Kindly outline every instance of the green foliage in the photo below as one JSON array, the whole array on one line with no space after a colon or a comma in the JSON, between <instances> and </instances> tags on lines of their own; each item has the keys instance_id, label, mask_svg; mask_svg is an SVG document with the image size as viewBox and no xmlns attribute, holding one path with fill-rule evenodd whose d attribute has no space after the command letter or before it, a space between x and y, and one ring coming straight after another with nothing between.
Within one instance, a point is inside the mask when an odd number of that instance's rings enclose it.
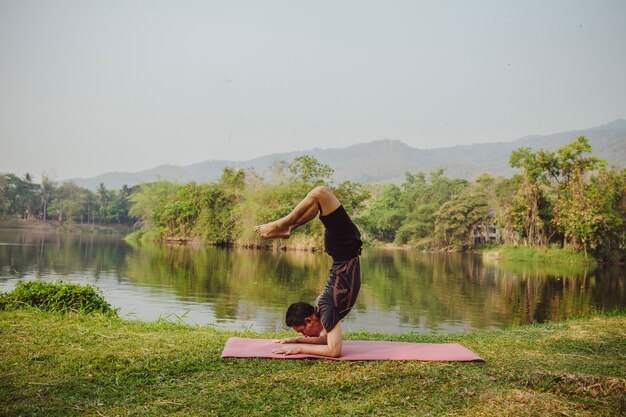
<instances>
[{"instance_id":1,"label":"green foliage","mask_svg":"<svg viewBox=\"0 0 626 417\"><path fill-rule=\"evenodd\" d=\"M219 244L232 244L236 239L238 234L236 221L233 212L236 201L236 196L218 186L209 186L204 194L205 202L198 216L197 229L201 234L203 241Z\"/></svg>"},{"instance_id":2,"label":"green foliage","mask_svg":"<svg viewBox=\"0 0 626 417\"><path fill-rule=\"evenodd\" d=\"M435 212L446 201L467 186L467 181L445 177L441 169L430 174L427 179L424 173L408 174L403 185L402 205L406 214L406 219L398 230L395 241L399 243L407 243L416 242L421 239L428 238L433 235L435 227Z\"/></svg>"},{"instance_id":3,"label":"green foliage","mask_svg":"<svg viewBox=\"0 0 626 417\"><path fill-rule=\"evenodd\" d=\"M626 173L604 169L605 162L596 157L585 155L592 150L585 137L581 137L553 152L523 148L513 151L510 158L511 166L519 168L521 172L512 178L501 180L484 174L468 186L466 181L447 179L440 170L427 177L425 173L409 174L402 186L388 185L370 202L356 219L369 238L400 243L416 243L434 236L436 245L457 248L473 245L471 236L486 225L496 222L499 227L499 234L505 243L545 246L555 243L584 252L590 251L600 259L618 258L626 252ZM497 215L492 219L490 209L495 209Z\"/></svg>"},{"instance_id":4,"label":"green foliage","mask_svg":"<svg viewBox=\"0 0 626 417\"><path fill-rule=\"evenodd\" d=\"M476 227L487 219L489 210L487 196L485 193L470 189L455 195L449 200L441 205L435 214L435 230L434 235L441 245L445 247L464 248L469 246L473 246L473 241L468 240L471 238L471 232L476 230Z\"/></svg>"},{"instance_id":5,"label":"green foliage","mask_svg":"<svg viewBox=\"0 0 626 417\"><path fill-rule=\"evenodd\" d=\"M222 187L226 190L232 193L238 193L244 190L245 186L245 180L246 176L244 170L236 170L230 167L225 167L221 175L219 182Z\"/></svg>"},{"instance_id":6,"label":"green foliage","mask_svg":"<svg viewBox=\"0 0 626 417\"><path fill-rule=\"evenodd\" d=\"M601 258L609 258L624 248L624 225L626 221L626 213L623 209L623 203L626 190L624 175L620 175L617 171L607 171L603 169L597 175L592 177L589 182L583 182L577 173L573 173L570 181L563 188L554 206L554 216L552 220L555 225L562 229L565 239L575 249L581 249L586 253L589 247Z\"/></svg>"},{"instance_id":7,"label":"green foliage","mask_svg":"<svg viewBox=\"0 0 626 417\"><path fill-rule=\"evenodd\" d=\"M115 316L116 312L93 287L64 283L48 283L33 281L31 282L19 282L13 291L0 294L0 310L10 311L28 307L34 307L45 311L56 312L99 313Z\"/></svg>"},{"instance_id":8,"label":"green foliage","mask_svg":"<svg viewBox=\"0 0 626 417\"><path fill-rule=\"evenodd\" d=\"M153 220L155 225L160 229L162 233L168 236L175 235L185 238L189 237L194 227L203 203L201 194L207 189L207 186L194 183L189 183L181 188L178 192L169 198L153 212Z\"/></svg>"},{"instance_id":9,"label":"green foliage","mask_svg":"<svg viewBox=\"0 0 626 417\"><path fill-rule=\"evenodd\" d=\"M166 197L166 193L173 188L163 183L146 189L149 194L143 210L146 211L155 201L159 201L151 211L151 219L162 237L180 239L198 239L208 243L228 245L233 243L240 233L236 219L234 209L241 199L242 193L245 186L245 172L237 171L226 167L221 177L220 182L212 184L198 184L193 182L185 185L173 194Z\"/></svg>"},{"instance_id":10,"label":"green foliage","mask_svg":"<svg viewBox=\"0 0 626 417\"><path fill-rule=\"evenodd\" d=\"M23 219L38 218L45 221L52 218L60 222L101 223L131 224L134 220L129 214L130 203L129 198L134 190L126 186L119 190L107 190L102 183L96 193L81 187L70 181L58 185L47 175L43 176L41 184L33 183L31 174L26 174L22 179L13 174L2 174L0 178L0 215L9 215Z\"/></svg>"},{"instance_id":11,"label":"green foliage","mask_svg":"<svg viewBox=\"0 0 626 417\"><path fill-rule=\"evenodd\" d=\"M556 200L553 209L553 216L552 221L563 234L565 243L569 243L576 249L582 248L586 255L588 247L595 247L600 237L600 229L612 227L608 223L616 224L616 217L606 198L611 199L611 194L600 188L598 181L586 181L587 173L605 165L597 157L583 157L582 153L591 152L591 148L584 137L579 137L577 140L557 150L558 160L555 177L558 183Z\"/></svg>"},{"instance_id":12,"label":"green foliage","mask_svg":"<svg viewBox=\"0 0 626 417\"><path fill-rule=\"evenodd\" d=\"M329 165L322 164L313 157L308 155L305 155L294 158L288 168L290 172L296 180L301 182L312 188L319 185L326 185L328 182L334 171Z\"/></svg>"},{"instance_id":13,"label":"green foliage","mask_svg":"<svg viewBox=\"0 0 626 417\"><path fill-rule=\"evenodd\" d=\"M107 190L101 182L96 194L89 193L88 200L91 203L95 202L98 208L98 218L101 223L132 223L134 219L128 214L132 203L130 197L134 190L125 185L119 190Z\"/></svg>"},{"instance_id":14,"label":"green foliage","mask_svg":"<svg viewBox=\"0 0 626 417\"><path fill-rule=\"evenodd\" d=\"M350 181L345 181L335 187L332 187L332 190L344 207L348 213L352 213L352 215L356 215L364 208L364 203L370 196L369 191L364 188L362 184L357 183Z\"/></svg>"},{"instance_id":15,"label":"green foliage","mask_svg":"<svg viewBox=\"0 0 626 417\"><path fill-rule=\"evenodd\" d=\"M314 186L327 185L332 169L309 156L303 156L294 159L290 164L282 163L276 164L276 169L282 172L289 171L290 176L278 175L279 181L271 184L266 184L261 177L250 171L247 176L244 171L225 168L218 183L208 184L189 183L167 197L158 199L148 194L158 195L157 191L165 189L164 184L146 186L140 190L140 195L133 197L134 204L131 213L145 213L148 207L154 207L151 212L151 220L159 235L167 239L199 240L208 243L229 245L236 242L246 245L259 243L260 239L253 233L253 226L278 219L288 214L295 206ZM333 189L348 211L355 212L361 209L369 195L360 184L345 182ZM296 234L301 242L307 246L320 247L323 239L323 227L317 222L311 222L299 228ZM149 200L150 204L140 205L145 200Z\"/></svg>"},{"instance_id":16,"label":"green foliage","mask_svg":"<svg viewBox=\"0 0 626 417\"><path fill-rule=\"evenodd\" d=\"M556 152L556 158L551 167L545 167L557 181L566 185L572 181L576 177L605 166L606 162L594 156L583 156L584 153L591 153L592 149L588 141L583 135L572 142L560 148Z\"/></svg>"},{"instance_id":17,"label":"green foliage","mask_svg":"<svg viewBox=\"0 0 626 417\"><path fill-rule=\"evenodd\" d=\"M44 222L47 220L48 203L49 203L55 190L56 185L53 179L49 176L44 174L42 177L41 188L39 195L40 203L41 203L40 210L41 217Z\"/></svg>"},{"instance_id":18,"label":"green foliage","mask_svg":"<svg viewBox=\"0 0 626 417\"><path fill-rule=\"evenodd\" d=\"M584 155L592 150L586 138L579 138L553 152L542 150L533 153L529 148L518 149L511 154L511 166L520 168L523 173L504 185L500 192L501 202L500 219L506 231L505 241L511 243L522 242L529 245L540 246L558 242L564 247L569 247L586 253L590 251L603 260L625 251L624 227L626 214L623 208L626 189L623 172L608 171L603 167L607 164L597 157Z\"/></svg>"},{"instance_id":19,"label":"green foliage","mask_svg":"<svg viewBox=\"0 0 626 417\"><path fill-rule=\"evenodd\" d=\"M405 182L399 187L392 185L386 186L381 197L370 204L357 219L371 238L400 243L414 243L422 239L431 237L435 228L435 213L440 206L454 195L467 186L467 181L447 178L443 174L443 170L438 170L427 177L425 173L407 174Z\"/></svg>"},{"instance_id":20,"label":"green foliage","mask_svg":"<svg viewBox=\"0 0 626 417\"><path fill-rule=\"evenodd\" d=\"M293 181L283 181L273 184L259 184L254 188L246 189L242 202L236 207L236 216L241 226L241 233L240 242L246 245L262 244L262 239L252 231L254 226L276 220L290 213L298 202L303 199L310 190L305 183ZM291 240L292 244L307 244L314 247L321 247L323 236L323 230L319 222L309 222L296 230Z\"/></svg>"},{"instance_id":21,"label":"green foliage","mask_svg":"<svg viewBox=\"0 0 626 417\"><path fill-rule=\"evenodd\" d=\"M154 210L165 202L167 198L176 193L182 187L178 184L167 181L157 181L157 182L141 184L136 191L129 198L131 205L129 211L129 215L139 218L144 224L147 227L151 226Z\"/></svg>"},{"instance_id":22,"label":"green foliage","mask_svg":"<svg viewBox=\"0 0 626 417\"><path fill-rule=\"evenodd\" d=\"M26 173L22 179L13 174L0 174L0 215L10 215L22 218L28 218L36 213L38 206L38 194L40 189L39 185L32 182L32 176Z\"/></svg>"},{"instance_id":23,"label":"green foliage","mask_svg":"<svg viewBox=\"0 0 626 417\"><path fill-rule=\"evenodd\" d=\"M355 220L364 230L367 234L373 238L389 242L394 240L397 231L406 217L401 205L401 201L402 191L398 186L391 184L385 186L381 196L373 201L357 216Z\"/></svg>"},{"instance_id":24,"label":"green foliage","mask_svg":"<svg viewBox=\"0 0 626 417\"><path fill-rule=\"evenodd\" d=\"M74 182L68 181L55 189L53 194L54 198L48 208L48 213L60 221L70 221L81 220L88 217L83 203L86 201L86 196L91 192L78 186Z\"/></svg>"},{"instance_id":25,"label":"green foliage","mask_svg":"<svg viewBox=\"0 0 626 417\"><path fill-rule=\"evenodd\" d=\"M521 148L512 152L510 159L510 165L522 171L520 187L511 200L511 196L506 197L508 202L505 209L505 217L507 221L508 235L520 236L525 242L532 245L536 244L540 245L545 243L549 221L546 208L549 204L545 188L549 184L548 173L555 169L556 159L552 153L542 150L534 152L529 148Z\"/></svg>"},{"instance_id":26,"label":"green foliage","mask_svg":"<svg viewBox=\"0 0 626 417\"><path fill-rule=\"evenodd\" d=\"M273 165L274 176L278 179L278 183L268 184L262 184L254 190L250 190L246 195L247 204L239 212L245 226L244 241L258 243L260 239L251 232L254 225L262 224L276 220L289 214L298 203L314 188L321 185L329 186L333 170L329 165L322 164L309 154L294 158L290 163L279 161ZM323 228L319 222L310 222L298 228L291 240L295 245L306 245L321 248L323 240ZM347 209L360 207L363 197L360 185L349 182L340 185L340 192L344 193L342 202Z\"/></svg>"}]
</instances>

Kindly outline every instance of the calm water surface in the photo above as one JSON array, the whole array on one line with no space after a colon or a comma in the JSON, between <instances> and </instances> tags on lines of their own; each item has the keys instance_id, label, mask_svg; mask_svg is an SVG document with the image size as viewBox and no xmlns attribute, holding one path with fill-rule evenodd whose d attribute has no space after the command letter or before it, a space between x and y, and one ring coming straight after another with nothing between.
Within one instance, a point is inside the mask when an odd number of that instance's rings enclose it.
<instances>
[{"instance_id":1,"label":"calm water surface","mask_svg":"<svg viewBox=\"0 0 626 417\"><path fill-rule=\"evenodd\" d=\"M187 246L133 247L118 238L100 236L47 234L21 230L0 230L0 291L11 291L19 280L60 280L97 286L111 305L119 309L122 317L151 321L160 318L231 329L283 330L284 311L291 302L302 300L313 302L326 281L331 259L325 254L292 251L288 252ZM589 312L626 307L626 279L619 268L590 270L580 267L547 265L542 267L521 263L485 264L480 256L469 254L429 254L412 251L365 249L362 258L362 288L355 308L342 322L344 329L392 332L422 332L445 333L488 328L500 328L510 325L565 318Z\"/></svg>"}]
</instances>

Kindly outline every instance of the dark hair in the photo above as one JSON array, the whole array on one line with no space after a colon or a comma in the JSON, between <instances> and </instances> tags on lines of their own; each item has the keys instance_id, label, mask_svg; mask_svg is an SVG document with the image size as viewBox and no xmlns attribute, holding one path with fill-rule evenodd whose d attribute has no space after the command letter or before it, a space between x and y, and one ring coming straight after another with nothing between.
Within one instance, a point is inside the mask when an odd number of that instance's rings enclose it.
<instances>
[{"instance_id":1,"label":"dark hair","mask_svg":"<svg viewBox=\"0 0 626 417\"><path fill-rule=\"evenodd\" d=\"M287 326L291 327L296 326L300 326L305 324L305 319L313 314L314 314L314 307L308 303L300 301L290 305L287 311L286 316L286 322Z\"/></svg>"}]
</instances>

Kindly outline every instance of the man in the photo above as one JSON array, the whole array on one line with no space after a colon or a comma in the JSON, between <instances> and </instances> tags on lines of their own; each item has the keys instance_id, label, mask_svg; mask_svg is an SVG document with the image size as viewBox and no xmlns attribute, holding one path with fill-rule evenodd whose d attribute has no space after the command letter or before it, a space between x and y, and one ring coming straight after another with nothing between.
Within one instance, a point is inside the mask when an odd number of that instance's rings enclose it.
<instances>
[{"instance_id":1,"label":"man","mask_svg":"<svg viewBox=\"0 0 626 417\"><path fill-rule=\"evenodd\" d=\"M286 315L286 324L304 336L274 341L283 344L290 343L298 344L276 348L272 352L288 355L302 353L333 357L340 357L342 347L342 332L340 322L353 307L360 289L360 264L359 259L362 243L360 233L334 194L326 187L318 187L310 191L307 195L294 209L290 214L276 221L253 227L258 234L266 238L289 238L293 230L311 220L319 213L319 217L325 227L325 250L334 260L327 283L313 305L303 302L294 303L289 308Z\"/></svg>"}]
</instances>

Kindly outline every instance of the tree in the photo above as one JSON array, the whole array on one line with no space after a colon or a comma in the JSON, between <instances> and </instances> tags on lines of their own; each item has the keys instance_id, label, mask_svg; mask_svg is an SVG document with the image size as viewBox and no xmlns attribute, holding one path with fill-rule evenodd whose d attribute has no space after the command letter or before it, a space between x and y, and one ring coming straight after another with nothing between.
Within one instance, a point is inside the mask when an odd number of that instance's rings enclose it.
<instances>
[{"instance_id":1,"label":"tree","mask_svg":"<svg viewBox=\"0 0 626 417\"><path fill-rule=\"evenodd\" d=\"M619 231L623 230L624 218L619 206L624 193L624 185L619 176L603 170L597 175L585 183L582 172L573 172L567 186L560 193L553 210L554 216L552 222L564 232L564 245L570 245L577 250L582 249L586 255L589 248L593 249L607 256L606 248L617 246L614 241L619 241Z\"/></svg>"},{"instance_id":2,"label":"tree","mask_svg":"<svg viewBox=\"0 0 626 417\"><path fill-rule=\"evenodd\" d=\"M334 171L329 165L322 164L313 157L308 155L304 155L295 158L289 165L289 169L295 180L299 181L311 188L315 186L327 184Z\"/></svg>"},{"instance_id":3,"label":"tree","mask_svg":"<svg viewBox=\"0 0 626 417\"><path fill-rule=\"evenodd\" d=\"M141 219L144 228L151 228L153 217L156 210L166 202L168 198L176 193L181 187L181 185L167 181L157 181L157 182L141 184L135 192L131 194L129 198L131 205L129 209L129 215Z\"/></svg>"},{"instance_id":4,"label":"tree","mask_svg":"<svg viewBox=\"0 0 626 417\"><path fill-rule=\"evenodd\" d=\"M56 188L56 185L52 177L46 174L42 174L42 179L40 191L40 200L42 212L43 216L42 216L44 223L47 219L48 204Z\"/></svg>"},{"instance_id":5,"label":"tree","mask_svg":"<svg viewBox=\"0 0 626 417\"><path fill-rule=\"evenodd\" d=\"M235 213L235 208L241 201L246 184L245 171L228 167L223 170L220 179L217 183L205 184L189 183L181 187L167 182L161 182L142 185L137 194L132 197L133 203L130 213L139 217L146 222L143 226L149 226L149 221L157 228L161 236L184 239L199 239L208 243L229 245L234 242L239 232L238 223Z\"/></svg>"},{"instance_id":6,"label":"tree","mask_svg":"<svg viewBox=\"0 0 626 417\"><path fill-rule=\"evenodd\" d=\"M390 242L394 240L397 231L406 217L406 215L401 205L402 190L394 184L388 184L384 188L380 197L373 201L367 206L355 217L355 221L364 229L364 231L374 239Z\"/></svg>"},{"instance_id":7,"label":"tree","mask_svg":"<svg viewBox=\"0 0 626 417\"><path fill-rule=\"evenodd\" d=\"M435 212L444 203L467 186L467 181L447 178L443 173L442 169L427 175L422 172L406 174L406 178L401 188L395 185L385 185L381 196L369 204L355 220L375 239L402 243L417 242L422 239L431 237L435 228Z\"/></svg>"},{"instance_id":8,"label":"tree","mask_svg":"<svg viewBox=\"0 0 626 417\"><path fill-rule=\"evenodd\" d=\"M444 175L444 171L440 169L429 174L428 178L421 172L414 174L407 173L405 181L402 186L401 206L405 214L405 218L395 237L395 242L402 243L417 242L432 236L435 228L435 212L441 205L467 186L467 181L448 178Z\"/></svg>"},{"instance_id":9,"label":"tree","mask_svg":"<svg viewBox=\"0 0 626 417\"><path fill-rule=\"evenodd\" d=\"M271 174L271 178L274 182L278 181L279 182L286 182L288 179L288 175L290 171L288 162L283 160L276 160L271 163L269 170Z\"/></svg>"},{"instance_id":10,"label":"tree","mask_svg":"<svg viewBox=\"0 0 626 417\"><path fill-rule=\"evenodd\" d=\"M24 178L20 178L13 173L0 175L0 212L25 218L33 214L33 208L37 205L36 203L39 185L32 182L32 176L26 172Z\"/></svg>"},{"instance_id":11,"label":"tree","mask_svg":"<svg viewBox=\"0 0 626 417\"><path fill-rule=\"evenodd\" d=\"M548 171L556 183L556 197L552 212L552 224L556 225L559 230L563 235L563 245L572 244L575 250L582 248L586 255L588 243L594 240L593 236L597 233L596 228L600 222L604 205L601 197L587 180L589 173L603 166L604 162L593 156L583 156L584 153L590 153L592 149L585 137L581 136L574 141L557 150L553 158L554 160Z\"/></svg>"},{"instance_id":12,"label":"tree","mask_svg":"<svg viewBox=\"0 0 626 417\"><path fill-rule=\"evenodd\" d=\"M84 215L84 199L84 189L78 186L74 183L70 181L66 181L57 188L53 196L53 200L49 206L49 210L52 215L56 216L59 221L66 221L71 222L77 220L81 220Z\"/></svg>"},{"instance_id":13,"label":"tree","mask_svg":"<svg viewBox=\"0 0 626 417\"><path fill-rule=\"evenodd\" d=\"M533 245L545 244L546 226L549 220L542 216L541 208L548 203L543 188L549 184L546 167L551 167L555 162L554 154L541 150L535 153L529 147L513 150L509 160L511 166L522 170L520 187L508 207L509 224L514 226L515 232L519 233L526 244Z\"/></svg>"},{"instance_id":14,"label":"tree","mask_svg":"<svg viewBox=\"0 0 626 417\"><path fill-rule=\"evenodd\" d=\"M355 217L363 207L364 201L369 198L369 192L363 188L362 184L350 181L345 181L333 188L333 192L338 198L348 213Z\"/></svg>"},{"instance_id":15,"label":"tree","mask_svg":"<svg viewBox=\"0 0 626 417\"><path fill-rule=\"evenodd\" d=\"M584 153L591 153L592 149L587 139L583 136L579 136L576 140L560 148L556 152L556 160L552 163L550 172L552 175L561 186L566 187L573 180L581 180L588 173L606 165L606 162L595 156L583 156Z\"/></svg>"},{"instance_id":16,"label":"tree","mask_svg":"<svg viewBox=\"0 0 626 417\"><path fill-rule=\"evenodd\" d=\"M94 214L94 210L97 205L97 200L95 194L89 190L85 189L83 191L83 201L85 209L86 215L86 219L87 223L95 223Z\"/></svg>"},{"instance_id":17,"label":"tree","mask_svg":"<svg viewBox=\"0 0 626 417\"><path fill-rule=\"evenodd\" d=\"M605 253L608 247L622 247L624 217L620 208L620 202L624 200L624 185L621 174L604 170L605 162L594 156L584 155L593 151L585 137L581 136L553 152L542 150L533 153L529 148L522 148L512 152L510 160L512 166L521 168L522 174L514 178L519 186L515 193L503 193L503 208L505 223L517 231L528 245L543 245L555 241L559 241L564 245L587 253L590 249L597 253Z\"/></svg>"},{"instance_id":18,"label":"tree","mask_svg":"<svg viewBox=\"0 0 626 417\"><path fill-rule=\"evenodd\" d=\"M108 203L110 199L110 192L106 189L105 185L101 182L98 187L96 194L99 205L99 218L101 222L105 222L107 217L106 212Z\"/></svg>"},{"instance_id":19,"label":"tree","mask_svg":"<svg viewBox=\"0 0 626 417\"><path fill-rule=\"evenodd\" d=\"M244 170L236 170L227 166L223 171L220 177L219 184L226 189L233 192L241 192L245 188L246 184L246 176Z\"/></svg>"},{"instance_id":20,"label":"tree","mask_svg":"<svg viewBox=\"0 0 626 417\"><path fill-rule=\"evenodd\" d=\"M34 215L35 213L34 207L38 207L37 200L38 192L39 194L40 185L34 183L33 178L31 174L27 172L23 178L22 184L22 188L20 192L22 195L23 217L27 219Z\"/></svg>"},{"instance_id":21,"label":"tree","mask_svg":"<svg viewBox=\"0 0 626 417\"><path fill-rule=\"evenodd\" d=\"M444 247L463 248L469 246L473 246L474 242L470 239L476 230L477 226L484 222L488 215L489 209L487 196L484 192L480 192L473 189L470 189L453 196L450 200L444 203L435 213L435 227L434 236L438 240L440 245Z\"/></svg>"}]
</instances>

